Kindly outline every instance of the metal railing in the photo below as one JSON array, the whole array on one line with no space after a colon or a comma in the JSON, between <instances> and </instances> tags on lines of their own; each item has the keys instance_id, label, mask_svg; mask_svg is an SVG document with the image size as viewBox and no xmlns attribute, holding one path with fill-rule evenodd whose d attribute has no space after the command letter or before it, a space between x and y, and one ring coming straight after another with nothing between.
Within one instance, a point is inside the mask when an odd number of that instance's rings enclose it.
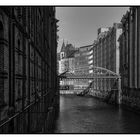
<instances>
[{"instance_id":1,"label":"metal railing","mask_svg":"<svg viewBox=\"0 0 140 140\"><path fill-rule=\"evenodd\" d=\"M49 101L50 96L49 98L48 95L53 91L51 90L45 94L31 103L22 110L16 113L10 117L4 120L3 121L0 125L0 133L8 134L11 133L43 133L43 130L46 134L48 132L50 127L52 127L48 125L53 125L53 120L49 120L54 118L52 116L52 115L54 112L55 111L51 109L53 108L54 110L55 103L54 103L56 99L52 100L54 101ZM46 123L44 122L47 121ZM46 126L46 130L45 128ZM55 97L55 94L54 95Z\"/></svg>"}]
</instances>

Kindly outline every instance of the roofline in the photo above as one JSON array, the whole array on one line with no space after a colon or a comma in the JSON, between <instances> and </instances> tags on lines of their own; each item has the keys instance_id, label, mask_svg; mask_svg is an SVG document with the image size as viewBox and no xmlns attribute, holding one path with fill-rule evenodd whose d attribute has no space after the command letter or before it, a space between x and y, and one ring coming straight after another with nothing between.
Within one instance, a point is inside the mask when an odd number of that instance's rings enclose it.
<instances>
[{"instance_id":1,"label":"roofline","mask_svg":"<svg viewBox=\"0 0 140 140\"><path fill-rule=\"evenodd\" d=\"M78 48L81 48L93 46L93 44L89 45L88 45L80 47Z\"/></svg>"}]
</instances>

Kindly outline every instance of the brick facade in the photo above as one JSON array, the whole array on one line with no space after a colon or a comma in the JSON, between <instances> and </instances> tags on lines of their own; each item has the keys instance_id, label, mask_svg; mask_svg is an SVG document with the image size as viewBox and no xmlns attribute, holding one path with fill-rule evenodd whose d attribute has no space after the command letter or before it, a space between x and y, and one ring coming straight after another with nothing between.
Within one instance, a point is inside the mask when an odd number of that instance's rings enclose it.
<instances>
[{"instance_id":1,"label":"brick facade","mask_svg":"<svg viewBox=\"0 0 140 140\"><path fill-rule=\"evenodd\" d=\"M21 7L0 7L0 78L0 109L1 107L0 116L0 133L29 133L48 132L51 126L48 124L53 120L55 109L56 103L58 100L56 101L56 96L58 98L58 91L57 66L56 55L57 46L56 25L57 21L55 18L55 7ZM2 123L10 119L12 121L8 121L5 125ZM10 118L16 115L18 116L12 119ZM49 119L52 117L52 120ZM45 124L45 127L42 125Z\"/></svg>"},{"instance_id":2,"label":"brick facade","mask_svg":"<svg viewBox=\"0 0 140 140\"><path fill-rule=\"evenodd\" d=\"M121 25L120 23L114 23L112 27L107 28L103 28L103 30L101 30L102 28L99 30L98 28L98 32L101 31L103 32L98 33L98 35L97 40L94 41L93 46L93 65L99 67L105 68L114 72L118 74L119 74L119 44L118 39L122 32ZM95 80L94 89L96 89L102 91L109 91L112 87L114 83L114 79L97 79Z\"/></svg>"},{"instance_id":3,"label":"brick facade","mask_svg":"<svg viewBox=\"0 0 140 140\"><path fill-rule=\"evenodd\" d=\"M139 37L140 25L139 27L140 21L140 7L130 7L129 11L124 15L121 21L122 22L123 32L120 38L119 37L120 47L120 71L122 79L121 85L122 87L122 103L128 106L136 109L140 108L140 93L139 95L140 87L140 51L139 47L140 41Z\"/></svg>"}]
</instances>

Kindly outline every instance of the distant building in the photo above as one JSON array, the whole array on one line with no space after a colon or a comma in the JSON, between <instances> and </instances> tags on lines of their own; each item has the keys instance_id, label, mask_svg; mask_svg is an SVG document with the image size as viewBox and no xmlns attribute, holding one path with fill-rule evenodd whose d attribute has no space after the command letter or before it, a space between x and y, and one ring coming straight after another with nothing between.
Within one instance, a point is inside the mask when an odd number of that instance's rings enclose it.
<instances>
[{"instance_id":1,"label":"distant building","mask_svg":"<svg viewBox=\"0 0 140 140\"><path fill-rule=\"evenodd\" d=\"M75 53L74 55L75 57L75 75L76 73L79 74L77 73L81 74L79 73L83 74L87 74L92 73L93 59L93 45L89 45L87 46L83 46L79 48L78 49Z\"/></svg>"},{"instance_id":2,"label":"distant building","mask_svg":"<svg viewBox=\"0 0 140 140\"><path fill-rule=\"evenodd\" d=\"M74 56L75 51L75 47L71 44L66 44L65 46L64 40L63 42L60 53L59 68L59 74L65 72L65 71L69 71L73 72L74 70L74 68L75 64L74 66L75 61Z\"/></svg>"},{"instance_id":3,"label":"distant building","mask_svg":"<svg viewBox=\"0 0 140 140\"><path fill-rule=\"evenodd\" d=\"M75 59L75 71L74 71L76 75L87 75L91 73L93 73L92 66L93 68L93 45L86 45L88 46L83 46L78 48L75 53L74 55ZM75 81L75 89L79 89L86 88L88 85L90 81L90 80L85 79L81 79L83 80Z\"/></svg>"},{"instance_id":4,"label":"distant building","mask_svg":"<svg viewBox=\"0 0 140 140\"><path fill-rule=\"evenodd\" d=\"M72 44L68 44L68 43L65 45L64 41L63 41L60 53L58 54L60 54L59 67L59 74L61 74L65 72L69 72L74 73L75 65L75 57L74 59L75 48ZM74 81L72 80L68 80L64 79L60 81L60 88L65 89L67 87L69 89L73 90L74 88ZM72 91L66 90L68 91L64 91L64 94L70 94L74 92ZM60 93L63 94L63 92L61 89Z\"/></svg>"}]
</instances>

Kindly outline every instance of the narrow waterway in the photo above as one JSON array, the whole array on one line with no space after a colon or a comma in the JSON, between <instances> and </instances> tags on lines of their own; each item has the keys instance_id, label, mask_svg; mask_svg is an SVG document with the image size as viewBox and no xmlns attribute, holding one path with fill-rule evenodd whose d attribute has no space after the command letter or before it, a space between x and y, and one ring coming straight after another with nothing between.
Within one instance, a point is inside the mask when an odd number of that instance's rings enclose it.
<instances>
[{"instance_id":1,"label":"narrow waterway","mask_svg":"<svg viewBox=\"0 0 140 140\"><path fill-rule=\"evenodd\" d=\"M57 118L55 133L140 133L140 115L132 112L128 110L116 107L117 106L110 105L91 97L82 97L74 95L61 95L60 98L60 111L58 119Z\"/></svg>"}]
</instances>

